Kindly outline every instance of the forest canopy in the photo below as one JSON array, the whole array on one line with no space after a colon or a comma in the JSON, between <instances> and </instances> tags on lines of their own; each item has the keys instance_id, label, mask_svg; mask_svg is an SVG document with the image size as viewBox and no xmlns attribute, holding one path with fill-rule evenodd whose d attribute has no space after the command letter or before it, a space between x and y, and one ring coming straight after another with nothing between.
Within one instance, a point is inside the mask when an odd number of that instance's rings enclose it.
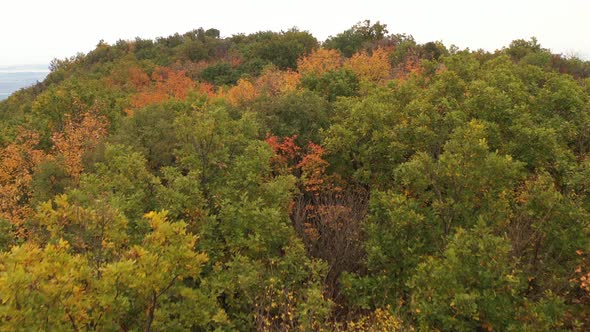
<instances>
[{"instance_id":1,"label":"forest canopy","mask_svg":"<svg viewBox=\"0 0 590 332\"><path fill-rule=\"evenodd\" d=\"M391 27L366 20L322 42L308 32L296 29L221 37L220 29L201 29L159 38L101 42L89 53L52 61L47 79L0 102L0 330L193 331L541 331L590 330L590 62L552 53L535 39L517 40L494 52L458 48L435 41L419 44L411 35L390 33Z\"/></svg>"}]
</instances>

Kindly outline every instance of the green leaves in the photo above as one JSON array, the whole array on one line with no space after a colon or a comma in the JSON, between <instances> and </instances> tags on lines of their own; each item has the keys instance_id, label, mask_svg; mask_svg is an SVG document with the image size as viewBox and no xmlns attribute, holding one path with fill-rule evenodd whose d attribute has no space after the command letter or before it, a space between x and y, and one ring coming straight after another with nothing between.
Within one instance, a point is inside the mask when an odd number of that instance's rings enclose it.
<instances>
[{"instance_id":1,"label":"green leaves","mask_svg":"<svg viewBox=\"0 0 590 332\"><path fill-rule=\"evenodd\" d=\"M510 243L504 238L495 236L481 224L471 231L460 230L455 234L445 250L443 257L428 259L418 267L415 277L408 284L412 289L411 309L416 315L420 329L427 330L437 329L444 330L506 329L517 321L513 308L517 306L521 300L519 293L524 285L510 255Z\"/></svg>"},{"instance_id":2,"label":"green leaves","mask_svg":"<svg viewBox=\"0 0 590 332\"><path fill-rule=\"evenodd\" d=\"M328 104L319 96L309 91L291 93L281 96L269 98L264 98L258 101L253 107L259 120L264 126L264 130L277 136L282 137L297 135L299 141L303 146L309 141L320 142L320 131L327 128L329 121L329 114Z\"/></svg>"},{"instance_id":3,"label":"green leaves","mask_svg":"<svg viewBox=\"0 0 590 332\"><path fill-rule=\"evenodd\" d=\"M372 46L372 43L375 43L383 39L388 32L386 24L382 24L378 21L372 25L370 19L356 24L347 30L334 36L330 36L325 42L323 46L327 48L338 49L341 53L347 57L351 56L355 53L361 51L365 48Z\"/></svg>"},{"instance_id":4,"label":"green leaves","mask_svg":"<svg viewBox=\"0 0 590 332\"><path fill-rule=\"evenodd\" d=\"M521 177L523 172L522 163L515 161L509 156L502 156L495 152L490 152L487 143L485 132L485 127L481 122L473 121L464 127L456 129L451 138L445 145L443 154L435 161L430 157L424 154L418 154L409 162L401 165L397 171L398 182L412 196L431 207L444 226L444 234L449 235L454 225L469 226L481 217L493 224L504 224L509 213L509 207L510 191Z\"/></svg>"},{"instance_id":5,"label":"green leaves","mask_svg":"<svg viewBox=\"0 0 590 332\"><path fill-rule=\"evenodd\" d=\"M333 102L339 97L345 97L356 96L360 87L358 78L350 69L340 69L336 70L332 70L320 76L313 74L302 77L302 85L312 91L318 92L319 94L323 96L329 101Z\"/></svg>"},{"instance_id":6,"label":"green leaves","mask_svg":"<svg viewBox=\"0 0 590 332\"><path fill-rule=\"evenodd\" d=\"M399 300L407 298L410 293L406 284L424 255L435 253L439 245L441 231L439 226L433 223L432 217L423 215L419 205L416 201L396 193L374 191L371 196L369 215L364 225L366 236L364 247L366 255L367 276L344 275L342 280L343 290L347 296L348 301L364 309L389 305L397 305Z\"/></svg>"}]
</instances>

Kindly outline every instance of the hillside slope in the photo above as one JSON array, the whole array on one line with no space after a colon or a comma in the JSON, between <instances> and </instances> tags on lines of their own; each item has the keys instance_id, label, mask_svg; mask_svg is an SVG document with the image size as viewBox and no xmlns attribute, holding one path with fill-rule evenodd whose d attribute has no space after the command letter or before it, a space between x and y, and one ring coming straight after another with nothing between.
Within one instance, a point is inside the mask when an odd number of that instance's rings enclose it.
<instances>
[{"instance_id":1,"label":"hillside slope","mask_svg":"<svg viewBox=\"0 0 590 332\"><path fill-rule=\"evenodd\" d=\"M0 102L0 321L1 330L192 330L353 331L588 330L590 321L590 63L550 53L534 40L518 40L493 53L450 48L437 41L418 45L410 35L388 33L386 25L364 21L321 43L304 31L265 32L221 38L218 29L200 29L153 40L120 41L112 46L101 41L92 52L53 62L47 79Z\"/></svg>"}]
</instances>

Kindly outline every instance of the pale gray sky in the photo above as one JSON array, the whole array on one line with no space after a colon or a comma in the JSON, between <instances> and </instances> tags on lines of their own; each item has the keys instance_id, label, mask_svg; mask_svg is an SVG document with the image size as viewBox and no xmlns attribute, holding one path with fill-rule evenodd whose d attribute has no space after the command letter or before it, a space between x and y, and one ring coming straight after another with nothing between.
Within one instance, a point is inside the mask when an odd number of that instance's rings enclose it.
<instances>
[{"instance_id":1,"label":"pale gray sky","mask_svg":"<svg viewBox=\"0 0 590 332\"><path fill-rule=\"evenodd\" d=\"M343 31L359 21L369 19L387 24L390 32L412 34L418 42L441 40L447 45L454 44L462 48L493 50L508 45L511 40L536 36L542 45L557 53L574 54L590 59L590 0L501 0L489 1L467 0L381 0L343 1L301 0L294 1L266 0L214 0L196 1L109 0L95 1L73 0L7 0L0 3L0 66L23 64L45 64L54 58L62 58L89 51L102 39L111 44L119 39L150 38L185 32L199 27L220 29L223 37L242 32L249 33L264 30L285 30L294 26L309 31L320 40Z\"/></svg>"}]
</instances>

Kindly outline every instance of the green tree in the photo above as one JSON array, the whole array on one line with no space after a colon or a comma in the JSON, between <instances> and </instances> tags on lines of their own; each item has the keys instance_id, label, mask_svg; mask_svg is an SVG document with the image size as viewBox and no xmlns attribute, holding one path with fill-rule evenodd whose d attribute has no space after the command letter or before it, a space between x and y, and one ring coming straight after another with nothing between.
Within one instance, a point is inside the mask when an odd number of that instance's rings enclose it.
<instances>
[{"instance_id":1,"label":"green tree","mask_svg":"<svg viewBox=\"0 0 590 332\"><path fill-rule=\"evenodd\" d=\"M439 234L441 233L440 226L433 222L432 216L425 216L424 211L416 201L396 193L373 191L371 197L369 214L364 225L366 239L364 243L367 271L365 276L344 275L341 282L348 301L352 304L364 309L384 308L388 305L397 306L400 301L407 302L411 293L406 284L414 272L424 256L436 253L440 242Z\"/></svg>"},{"instance_id":2,"label":"green tree","mask_svg":"<svg viewBox=\"0 0 590 332\"><path fill-rule=\"evenodd\" d=\"M358 78L350 69L331 70L320 76L312 74L302 77L302 85L312 91L317 92L323 96L329 101L333 102L338 97L357 96L360 87Z\"/></svg>"},{"instance_id":3,"label":"green tree","mask_svg":"<svg viewBox=\"0 0 590 332\"><path fill-rule=\"evenodd\" d=\"M334 36L330 36L323 44L324 48L338 49L344 56L349 57L365 48L371 47L373 43L384 39L388 32L386 24L382 24L378 21L372 25L370 20L366 20L358 23L347 30Z\"/></svg>"},{"instance_id":4,"label":"green tree","mask_svg":"<svg viewBox=\"0 0 590 332\"><path fill-rule=\"evenodd\" d=\"M420 330L465 331L498 329L505 330L517 323L517 316L514 309L522 302L521 293L525 287L521 274L516 268L514 259L510 255L511 246L507 239L493 235L487 227L481 225L470 231L458 230L451 240L442 257L430 257L420 264L408 285L413 290L411 304L412 313L416 316Z\"/></svg>"},{"instance_id":5,"label":"green tree","mask_svg":"<svg viewBox=\"0 0 590 332\"><path fill-rule=\"evenodd\" d=\"M450 139L445 145L443 154L436 160L422 153L418 153L408 162L401 165L396 171L398 182L409 195L431 208L443 226L443 235L450 235L456 226L469 227L475 221L482 218L491 225L505 225L510 212L510 192L522 177L523 171L523 164L508 156L489 151L485 131L486 127L483 123L473 120L463 127L456 128Z\"/></svg>"},{"instance_id":6,"label":"green tree","mask_svg":"<svg viewBox=\"0 0 590 332\"><path fill-rule=\"evenodd\" d=\"M139 153L133 151L130 147L121 145L106 145L102 159L94 164L94 172L83 174L78 187L67 192L68 196L75 202L84 205L89 205L98 200L103 200L123 213L129 221L128 227L134 241L140 240L149 228L142 215L158 207L154 193L160 185L160 180L147 170L145 158Z\"/></svg>"},{"instance_id":7,"label":"green tree","mask_svg":"<svg viewBox=\"0 0 590 332\"><path fill-rule=\"evenodd\" d=\"M337 103L333 115L330 128L325 133L324 145L332 157L331 163L338 173L344 176L349 176L361 183L379 188L386 187L393 179L393 172L395 165L402 162L407 149L400 140L399 133L396 129L398 124L405 120L398 108L381 95L377 94L361 100L343 99Z\"/></svg>"},{"instance_id":8,"label":"green tree","mask_svg":"<svg viewBox=\"0 0 590 332\"><path fill-rule=\"evenodd\" d=\"M303 145L310 141L316 142L320 142L320 131L328 126L329 120L329 111L327 103L320 96L308 91L302 92L295 92L275 97L270 97L264 98L255 103L253 107L259 117L265 131L273 135L281 137L290 137L296 134L299 142Z\"/></svg>"}]
</instances>

